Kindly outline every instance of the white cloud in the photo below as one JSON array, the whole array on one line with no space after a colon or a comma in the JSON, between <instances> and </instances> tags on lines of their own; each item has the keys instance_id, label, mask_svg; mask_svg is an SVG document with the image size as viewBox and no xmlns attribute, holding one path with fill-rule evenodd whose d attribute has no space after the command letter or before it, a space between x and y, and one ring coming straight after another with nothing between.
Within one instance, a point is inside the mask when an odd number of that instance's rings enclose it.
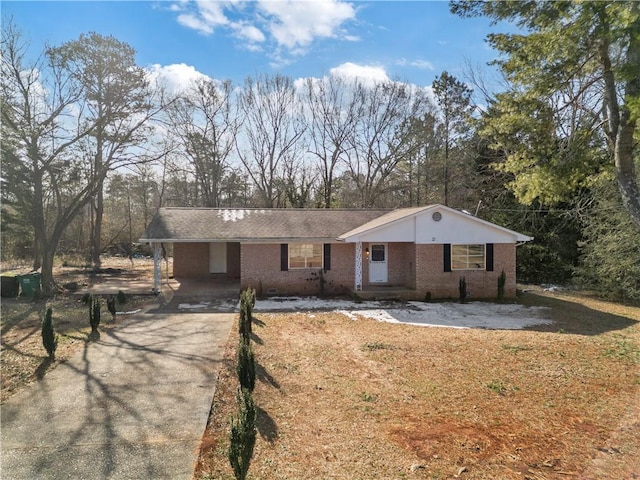
<instances>
[{"instance_id":1,"label":"white cloud","mask_svg":"<svg viewBox=\"0 0 640 480\"><path fill-rule=\"evenodd\" d=\"M428 61L424 60L416 60L410 61L405 58L402 58L395 63L400 66L407 66L416 68L424 70L433 70L435 69L432 63Z\"/></svg>"},{"instance_id":2,"label":"white cloud","mask_svg":"<svg viewBox=\"0 0 640 480\"><path fill-rule=\"evenodd\" d=\"M151 81L156 83L166 88L169 93L177 94L187 89L195 80L206 80L210 78L198 71L192 66L181 63L162 66L158 64L154 64L147 68L147 73Z\"/></svg>"},{"instance_id":3,"label":"white cloud","mask_svg":"<svg viewBox=\"0 0 640 480\"><path fill-rule=\"evenodd\" d=\"M218 26L229 24L229 21L225 15L223 9L224 3L211 1L212 0L195 0L200 14L205 22L213 27Z\"/></svg>"},{"instance_id":4,"label":"white cloud","mask_svg":"<svg viewBox=\"0 0 640 480\"><path fill-rule=\"evenodd\" d=\"M247 41L250 42L249 48L250 47L255 45L253 44L265 42L266 38L264 34L261 30L254 26L246 23L239 22L232 24L232 27L238 37Z\"/></svg>"},{"instance_id":5,"label":"white cloud","mask_svg":"<svg viewBox=\"0 0 640 480\"><path fill-rule=\"evenodd\" d=\"M191 1L181 0L171 4L169 10L178 13L177 20L180 24L205 35L211 35L218 29L223 28L241 42L242 47L253 51L262 49L263 44L271 45L272 55L280 65L285 54L291 56L302 55L315 40L326 38L338 38L345 41L358 41L360 38L343 30L345 23L356 18L356 10L352 4L341 0L260 0L253 2L238 0L225 1L199 0Z\"/></svg>"},{"instance_id":6,"label":"white cloud","mask_svg":"<svg viewBox=\"0 0 640 480\"><path fill-rule=\"evenodd\" d=\"M350 62L346 62L330 70L331 75L340 76L349 79L357 79L372 83L385 82L390 80L384 68L380 66L370 65L360 65Z\"/></svg>"},{"instance_id":7,"label":"white cloud","mask_svg":"<svg viewBox=\"0 0 640 480\"><path fill-rule=\"evenodd\" d=\"M213 33L213 28L200 18L193 14L189 13L185 14L184 13L177 16L177 22L186 27L197 31L200 33L207 35Z\"/></svg>"},{"instance_id":8,"label":"white cloud","mask_svg":"<svg viewBox=\"0 0 640 480\"><path fill-rule=\"evenodd\" d=\"M191 2L184 0L180 0L179 2L170 4L169 11L180 12L177 18L178 23L186 27L197 31L205 35L209 35L213 33L215 28L228 25L230 21L223 12L227 2L217 2L209 0L195 0L195 2Z\"/></svg>"},{"instance_id":9,"label":"white cloud","mask_svg":"<svg viewBox=\"0 0 640 480\"><path fill-rule=\"evenodd\" d=\"M321 0L311 1L289 0L277 1L259 0L259 9L269 16L269 30L278 44L289 49L308 46L317 38L334 38L344 36L339 29L344 22L355 18L355 10L351 4L335 0Z\"/></svg>"}]
</instances>

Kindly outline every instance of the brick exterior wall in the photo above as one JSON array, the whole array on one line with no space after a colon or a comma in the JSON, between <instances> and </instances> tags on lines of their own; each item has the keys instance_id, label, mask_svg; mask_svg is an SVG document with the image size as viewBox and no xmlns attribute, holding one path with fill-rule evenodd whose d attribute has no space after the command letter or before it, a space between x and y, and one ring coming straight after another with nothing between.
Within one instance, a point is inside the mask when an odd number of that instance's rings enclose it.
<instances>
[{"instance_id":1,"label":"brick exterior wall","mask_svg":"<svg viewBox=\"0 0 640 480\"><path fill-rule=\"evenodd\" d=\"M231 242L227 244L227 276L230 278L239 279L241 275L241 250L239 242Z\"/></svg>"},{"instance_id":2,"label":"brick exterior wall","mask_svg":"<svg viewBox=\"0 0 640 480\"><path fill-rule=\"evenodd\" d=\"M280 244L241 244L241 287L261 288L264 294L274 293L280 295L318 295L320 291L320 269L294 269L286 271L281 271L281 255ZM354 244L331 244L331 269L323 273L325 282L324 289L326 294L344 294L353 290L355 261L354 256L355 248Z\"/></svg>"},{"instance_id":3,"label":"brick exterior wall","mask_svg":"<svg viewBox=\"0 0 640 480\"><path fill-rule=\"evenodd\" d=\"M235 242L231 243L227 243L227 274L213 274L209 273L209 243L202 242L198 243L173 243L173 273L175 278L233 278L238 279L240 276L240 243Z\"/></svg>"},{"instance_id":4,"label":"brick exterior wall","mask_svg":"<svg viewBox=\"0 0 640 480\"><path fill-rule=\"evenodd\" d=\"M444 272L443 244L388 243L388 285L401 286L415 289L415 299L423 299L426 292L431 292L432 298L458 298L458 284L461 277L465 277L471 298L495 298L497 294L497 280L503 268L506 274L505 297L516 297L515 244L494 244L494 271L463 270ZM264 294L273 293L281 295L318 295L320 291L319 269L307 269L280 271L280 244L250 244L228 243L227 248L227 277L240 278L242 288L251 287L258 289L261 284ZM355 272L355 244L336 243L331 245L331 269L324 274L326 294L344 294L353 291ZM174 248L174 273L176 277L205 277L220 276L209 274L209 243L175 243ZM363 289L369 286L368 260L364 251L370 244L363 244Z\"/></svg>"},{"instance_id":5,"label":"brick exterior wall","mask_svg":"<svg viewBox=\"0 0 640 480\"><path fill-rule=\"evenodd\" d=\"M416 247L416 298L422 298L427 291L431 292L432 298L458 298L459 294L458 286L460 278L465 277L470 298L497 298L497 280L504 268L506 276L505 297L516 297L516 269L515 264L516 248L515 244L494 244L494 271L476 270L455 270L451 272L444 272L444 246L440 244L432 245L419 243Z\"/></svg>"},{"instance_id":6,"label":"brick exterior wall","mask_svg":"<svg viewBox=\"0 0 640 480\"><path fill-rule=\"evenodd\" d=\"M173 253L174 257L173 268L174 277L179 278L203 278L209 276L209 243L174 243Z\"/></svg>"}]
</instances>

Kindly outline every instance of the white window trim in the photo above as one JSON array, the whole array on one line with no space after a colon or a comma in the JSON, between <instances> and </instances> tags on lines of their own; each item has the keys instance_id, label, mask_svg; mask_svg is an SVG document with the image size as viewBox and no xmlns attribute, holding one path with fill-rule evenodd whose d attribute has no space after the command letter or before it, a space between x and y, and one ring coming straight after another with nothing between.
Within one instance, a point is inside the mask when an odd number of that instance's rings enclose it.
<instances>
[{"instance_id":1,"label":"white window trim","mask_svg":"<svg viewBox=\"0 0 640 480\"><path fill-rule=\"evenodd\" d=\"M451 244L451 252L450 256L451 268L452 271L486 271L487 265L487 248L486 243L476 243L472 244ZM454 247L467 247L467 252L466 257L467 261L467 265L469 265L469 251L468 247L480 245L483 247L483 258L481 267L477 268L469 268L468 266L464 268L454 268Z\"/></svg>"},{"instance_id":2,"label":"white window trim","mask_svg":"<svg viewBox=\"0 0 640 480\"><path fill-rule=\"evenodd\" d=\"M324 269L324 245L321 243L289 243L287 250L288 270L317 270ZM311 267L307 266L301 267L291 267L291 247L298 245L320 245L321 249L320 258L321 256L321 266L317 267ZM308 263L306 259L310 257L305 257L305 264Z\"/></svg>"}]
</instances>

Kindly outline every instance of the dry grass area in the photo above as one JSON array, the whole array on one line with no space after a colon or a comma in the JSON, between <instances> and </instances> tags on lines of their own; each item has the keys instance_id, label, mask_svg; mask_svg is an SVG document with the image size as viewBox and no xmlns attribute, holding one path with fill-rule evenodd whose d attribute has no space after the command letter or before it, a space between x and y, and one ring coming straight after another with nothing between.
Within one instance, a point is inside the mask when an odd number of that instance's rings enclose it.
<instances>
[{"instance_id":1,"label":"dry grass area","mask_svg":"<svg viewBox=\"0 0 640 480\"><path fill-rule=\"evenodd\" d=\"M532 479L640 479L640 309L571 294L551 294L538 291L523 295L523 303L550 306L555 325L519 331L458 330L381 323L371 320L353 321L336 312L257 314L254 329L259 380L254 395L258 410L258 438L249 474L250 479ZM222 369L196 479L233 479L227 458L229 418L235 411L235 336L228 345L226 363Z\"/></svg>"},{"instance_id":2,"label":"dry grass area","mask_svg":"<svg viewBox=\"0 0 640 480\"><path fill-rule=\"evenodd\" d=\"M45 300L33 300L29 298L3 298L0 307L0 331L1 379L0 402L4 400L18 391L26 385L44 376L46 372L68 359L87 344L90 328L88 320L88 307L81 302L81 295L67 293ZM61 284L74 281L81 285L99 283L108 278L136 279L147 278L152 274L153 262L145 259L135 259L133 268L129 260L120 258L105 259L103 272L92 276L89 270L78 266L57 266L55 273L57 281ZM47 307L52 307L54 327L59 336L55 362L50 362L42 344L41 329L41 319ZM118 306L118 310L133 311L155 300L152 296L129 296L126 305ZM124 320L119 315L114 322L103 303L100 331L115 327Z\"/></svg>"}]
</instances>

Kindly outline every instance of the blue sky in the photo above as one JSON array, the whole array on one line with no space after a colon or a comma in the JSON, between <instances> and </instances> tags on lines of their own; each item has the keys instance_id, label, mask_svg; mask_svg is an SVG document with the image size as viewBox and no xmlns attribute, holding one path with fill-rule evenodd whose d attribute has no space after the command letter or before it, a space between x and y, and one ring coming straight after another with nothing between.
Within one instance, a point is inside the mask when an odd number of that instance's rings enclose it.
<instances>
[{"instance_id":1,"label":"blue sky","mask_svg":"<svg viewBox=\"0 0 640 480\"><path fill-rule=\"evenodd\" d=\"M131 45L137 52L137 60L140 65L169 73L178 84L199 73L218 79L229 79L239 83L248 75L280 73L295 78L320 77L334 71L383 78L395 78L422 86L428 85L444 70L464 80L465 62L484 68L485 64L497 56L485 43L486 34L499 27L491 27L487 19L463 19L450 14L448 1L357 1L267 0L255 2L235 1L224 2L179 0L115 1L2 1L2 22L10 18L30 39L35 53L45 42L55 46L90 31L111 35Z\"/></svg>"}]
</instances>

